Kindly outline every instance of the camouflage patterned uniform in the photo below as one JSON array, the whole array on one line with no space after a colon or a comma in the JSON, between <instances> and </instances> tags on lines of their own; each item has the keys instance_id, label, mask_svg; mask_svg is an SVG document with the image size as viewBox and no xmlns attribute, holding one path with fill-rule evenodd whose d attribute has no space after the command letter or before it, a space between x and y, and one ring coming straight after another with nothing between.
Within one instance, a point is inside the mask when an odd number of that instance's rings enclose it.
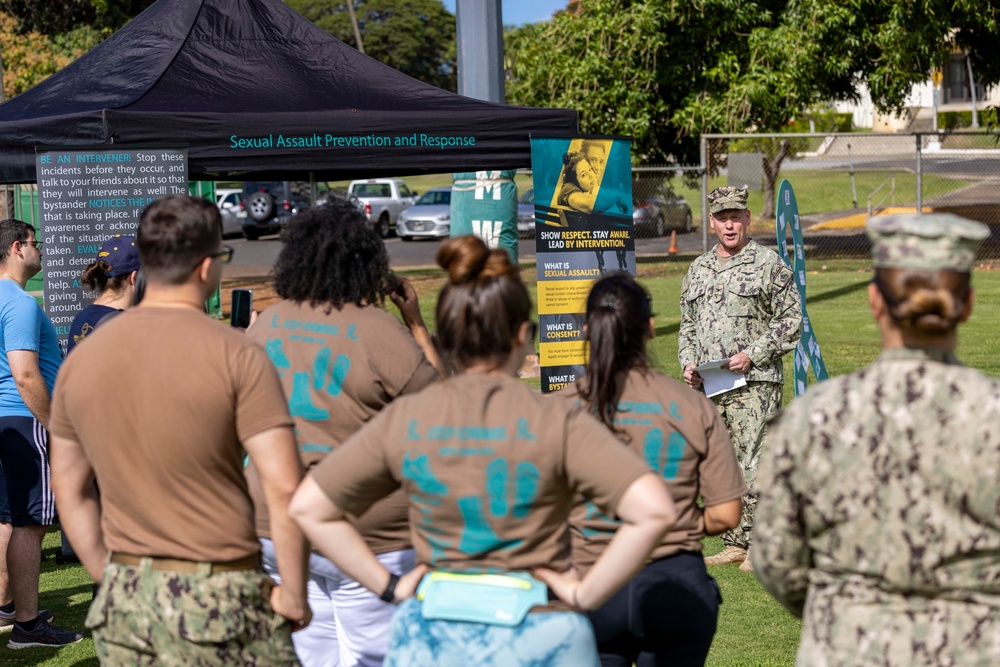
<instances>
[{"instance_id":1,"label":"camouflage patterned uniform","mask_svg":"<svg viewBox=\"0 0 1000 667\"><path fill-rule=\"evenodd\" d=\"M848 665L925 666L1000 666L1000 452L1000 381L960 365L953 351L888 346L874 364L858 372L816 385L771 420L759 477L761 493L752 559L760 580L779 601L804 620L797 665L816 667ZM868 224L875 268L968 272L988 228L949 214L874 217ZM951 347L951 339L942 336L940 344Z\"/></svg>"},{"instance_id":2,"label":"camouflage patterned uniform","mask_svg":"<svg viewBox=\"0 0 1000 667\"><path fill-rule=\"evenodd\" d=\"M208 564L201 565L205 572L183 573L150 570L148 564L137 568L108 562L102 584L87 616L86 626L92 630L95 647L101 665L128 667L143 665L166 667L191 667L223 665L245 665L272 666L298 665L290 635L291 623L271 610L269 597L273 584L267 575L259 571L242 571L207 574Z\"/></svg>"},{"instance_id":3,"label":"camouflage patterned uniform","mask_svg":"<svg viewBox=\"0 0 1000 667\"><path fill-rule=\"evenodd\" d=\"M776 253L751 241L726 263L721 262L715 247L695 260L684 277L680 302L681 318L678 356L682 369L689 364L731 357L738 352L745 352L754 364L746 374L747 386L713 398L729 429L750 493L745 498L740 528L722 534L725 545L748 548L757 496L755 481L764 419L780 407L783 384L781 356L794 349L801 334L802 320L799 297L791 271Z\"/></svg>"},{"instance_id":4,"label":"camouflage patterned uniform","mask_svg":"<svg viewBox=\"0 0 1000 667\"><path fill-rule=\"evenodd\" d=\"M813 667L848 665L1000 665L1000 382L958 364L953 354L905 348L885 351L875 364L859 372L817 384L768 425L768 447L758 479L762 493L757 516L753 560L758 575L770 593L804 621L797 664Z\"/></svg>"}]
</instances>

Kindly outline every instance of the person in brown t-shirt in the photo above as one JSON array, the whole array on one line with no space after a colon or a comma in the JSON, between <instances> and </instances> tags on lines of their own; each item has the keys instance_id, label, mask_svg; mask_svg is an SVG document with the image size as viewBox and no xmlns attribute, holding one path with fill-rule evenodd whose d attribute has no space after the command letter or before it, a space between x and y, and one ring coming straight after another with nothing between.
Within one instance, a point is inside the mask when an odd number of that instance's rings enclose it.
<instances>
[{"instance_id":1,"label":"person in brown t-shirt","mask_svg":"<svg viewBox=\"0 0 1000 667\"><path fill-rule=\"evenodd\" d=\"M591 615L603 665L638 664L703 665L716 629L720 594L714 579L708 575L701 553L701 539L707 534L717 534L739 524L742 497L748 491L725 424L709 398L650 368L645 346L654 332L650 295L628 274L615 272L594 284L587 302L585 336L591 349L584 376L560 394L577 399L626 445L622 450L637 453L665 481L678 512L677 522L652 553L650 563L625 587ZM589 571L608 547L621 523L581 496L572 513L573 563L582 572Z\"/></svg>"},{"instance_id":2,"label":"person in brown t-shirt","mask_svg":"<svg viewBox=\"0 0 1000 667\"><path fill-rule=\"evenodd\" d=\"M331 197L324 206L309 208L290 219L282 235L283 246L275 266L275 289L283 300L262 312L247 334L264 348L277 370L295 425L300 457L306 469L311 469L397 397L421 390L440 376L428 359L441 363L424 324L413 286L391 273L384 243L350 201ZM310 554L308 597L313 616L309 627L292 635L297 654L304 667L347 665L379 666L384 658L393 608L346 575L321 554ZM403 574L415 566L404 495L398 491L376 503L361 516L350 519L385 568ZM255 465L250 464L246 471L256 510L265 570L279 580L274 565L275 546L269 531L268 514ZM388 294L402 311L405 327L381 306Z\"/></svg>"},{"instance_id":3,"label":"person in brown t-shirt","mask_svg":"<svg viewBox=\"0 0 1000 667\"><path fill-rule=\"evenodd\" d=\"M71 354L56 381L51 418L52 483L67 534L90 575L101 584L86 621L103 664L296 664L290 629L308 624L304 569L307 543L287 514L287 503L302 474L289 415L277 376L265 353L243 334L205 316L203 304L219 283L221 264L231 259L233 249L222 246L218 208L207 201L173 194L156 201L143 211L138 231L139 253L149 281L143 303L101 326L103 332ZM242 471L245 453L256 464L269 505L283 583L278 587L262 572L250 498ZM98 504L94 480L102 491Z\"/></svg>"},{"instance_id":4,"label":"person in brown t-shirt","mask_svg":"<svg viewBox=\"0 0 1000 667\"><path fill-rule=\"evenodd\" d=\"M311 472L293 498L293 515L316 547L366 587L387 600L402 602L394 615L387 661L393 664L504 664L595 665L597 658L591 626L579 611L598 607L637 570L674 521L675 509L660 479L578 406L563 400L548 401L514 378L532 344L534 326L529 320L531 301L505 251L491 250L472 236L449 239L437 255L450 277L437 304L437 328L441 348L459 374L417 394L396 400ZM400 488L405 492L419 567L401 577L381 566L346 515L364 513L373 503ZM577 491L626 522L606 552L582 580L570 568L569 511ZM411 597L420 582L420 599ZM556 599L546 598L546 584Z\"/></svg>"}]
</instances>

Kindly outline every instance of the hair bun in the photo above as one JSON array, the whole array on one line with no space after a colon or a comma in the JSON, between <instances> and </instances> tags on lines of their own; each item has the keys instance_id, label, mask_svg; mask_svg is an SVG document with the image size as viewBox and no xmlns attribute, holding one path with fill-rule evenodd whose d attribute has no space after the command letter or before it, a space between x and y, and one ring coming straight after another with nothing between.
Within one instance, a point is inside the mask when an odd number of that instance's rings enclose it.
<instances>
[{"instance_id":1,"label":"hair bun","mask_svg":"<svg viewBox=\"0 0 1000 667\"><path fill-rule=\"evenodd\" d=\"M507 276L518 271L510 261L506 252L502 250L490 250L480 238L470 235L448 239L441 247L437 255L437 263L447 271L451 285L458 285L476 281L480 278Z\"/></svg>"}]
</instances>

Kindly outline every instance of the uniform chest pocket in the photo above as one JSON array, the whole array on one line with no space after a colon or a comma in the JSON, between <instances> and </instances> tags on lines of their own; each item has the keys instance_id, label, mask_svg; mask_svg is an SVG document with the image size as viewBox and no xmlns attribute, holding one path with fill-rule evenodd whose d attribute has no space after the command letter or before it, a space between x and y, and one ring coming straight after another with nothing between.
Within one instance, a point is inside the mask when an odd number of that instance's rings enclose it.
<instances>
[{"instance_id":1,"label":"uniform chest pocket","mask_svg":"<svg viewBox=\"0 0 1000 667\"><path fill-rule=\"evenodd\" d=\"M726 309L729 316L744 317L756 315L762 311L760 302L762 287L759 282L738 281L729 284L728 288Z\"/></svg>"},{"instance_id":2,"label":"uniform chest pocket","mask_svg":"<svg viewBox=\"0 0 1000 667\"><path fill-rule=\"evenodd\" d=\"M702 282L690 283L683 295L683 299L689 303L697 301L704 296L706 289L706 284Z\"/></svg>"}]
</instances>

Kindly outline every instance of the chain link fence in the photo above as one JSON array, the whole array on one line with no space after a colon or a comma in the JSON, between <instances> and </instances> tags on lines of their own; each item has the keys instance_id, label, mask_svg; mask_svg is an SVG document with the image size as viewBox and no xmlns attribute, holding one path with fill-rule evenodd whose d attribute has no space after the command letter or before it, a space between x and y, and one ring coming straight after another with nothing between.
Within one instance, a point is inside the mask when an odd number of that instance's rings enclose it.
<instances>
[{"instance_id":1,"label":"chain link fence","mask_svg":"<svg viewBox=\"0 0 1000 667\"><path fill-rule=\"evenodd\" d=\"M798 205L807 253L813 257L867 257L871 248L863 228L869 216L901 212L949 212L990 225L993 232L981 250L981 260L1000 259L1000 134L970 131L962 132L877 134L873 133L709 135L702 137L702 186L695 191L685 185L680 191L691 204L696 220L707 223L707 213L700 204L707 192L723 184L750 188L749 205L755 219L750 231L755 239L768 245L775 244L774 198L781 181L787 179L793 188ZM706 250L714 240L706 237Z\"/></svg>"},{"instance_id":2,"label":"chain link fence","mask_svg":"<svg viewBox=\"0 0 1000 667\"><path fill-rule=\"evenodd\" d=\"M683 167L656 165L633 167L632 174L633 222L635 238L649 238L662 237L671 233L690 234L700 228L701 221L699 213L701 167Z\"/></svg>"}]
</instances>

